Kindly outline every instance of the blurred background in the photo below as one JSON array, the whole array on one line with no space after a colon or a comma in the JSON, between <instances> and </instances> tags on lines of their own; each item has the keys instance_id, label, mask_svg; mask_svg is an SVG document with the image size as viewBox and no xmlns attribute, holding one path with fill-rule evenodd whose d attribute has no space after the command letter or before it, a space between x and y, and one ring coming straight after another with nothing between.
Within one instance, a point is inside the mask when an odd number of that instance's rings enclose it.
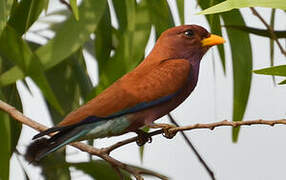
<instances>
[{"instance_id":1,"label":"blurred background","mask_svg":"<svg viewBox=\"0 0 286 180\"><path fill-rule=\"evenodd\" d=\"M256 74L251 71L273 66L284 65L286 59L277 46L269 36L263 37L249 32L227 27L227 25L238 25L242 27L253 27L257 29L267 29L248 7L212 15L197 15L197 13L221 1L161 0L157 2L145 0L137 1L129 1L108 0L108 5L103 2L78 1L79 11L78 18L75 10L71 11L60 1L45 1L47 5L43 6L38 15L29 19L22 30L21 38L42 62L42 66L36 66L30 70L18 64L5 50L5 43L0 39L1 72L0 76L1 92L1 99L15 106L30 118L50 127L57 123L69 112L96 95L118 78L135 67L150 52L159 34L169 27L185 24L199 24L214 33L223 35L227 42L218 49L214 47L205 55L201 63L199 79L197 86L189 98L171 113L177 122L182 126L198 123L210 123L223 120L254 120L258 119L275 120L286 118L285 86L277 84L286 78ZM254 125L250 127L241 127L239 132L228 127L220 127L213 130L194 130L185 132L214 172L217 179L221 180L258 179L286 179L284 171L286 145L285 138L286 127L282 125L269 126ZM177 134L173 139L167 139L160 135L153 137L153 142L144 146L144 154L141 158L138 146L134 143L122 147L112 152L111 156L126 163L141 166L163 174L175 180L196 179L211 179L206 171L181 136ZM15 148L19 152L15 154L12 147L10 164L9 179L68 179L95 179L93 175L75 163L90 162L89 155L69 146L63 151L48 158L39 168L27 163L22 156L36 131L24 125L21 130L14 122L9 125L10 139L16 139ZM285 11L279 9L263 8L255 8L269 24L272 16L274 31L286 30ZM11 11L11 15L7 22L19 33L21 18L26 11L16 12L26 0L22 0ZM119 137L101 139L91 142L97 147L104 147L135 135L130 133ZM28 5L22 5L22 8L30 7L30 13L41 7L34 1ZM22 75L12 73L5 75L15 66L21 67ZM18 91L21 101L10 101L9 96L16 97ZM156 122L170 123L166 116ZM71 23L83 23L75 29ZM285 50L285 38L281 42ZM48 86L38 83L46 81ZM99 12L87 15L95 10ZM46 173L55 173L51 177ZM97 179L108 179L103 176ZM152 176L145 179L154 179ZM9 119L5 122L15 121ZM9 137L4 134L2 138ZM35 71L39 67L43 69ZM71 164L66 165L65 161Z\"/></svg>"}]
</instances>

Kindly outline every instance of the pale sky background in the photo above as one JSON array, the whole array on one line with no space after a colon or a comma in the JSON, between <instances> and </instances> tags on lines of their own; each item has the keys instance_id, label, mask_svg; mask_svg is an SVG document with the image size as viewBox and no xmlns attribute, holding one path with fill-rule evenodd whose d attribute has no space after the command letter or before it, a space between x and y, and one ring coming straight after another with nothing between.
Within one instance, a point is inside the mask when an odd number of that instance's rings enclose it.
<instances>
[{"instance_id":1,"label":"pale sky background","mask_svg":"<svg viewBox=\"0 0 286 180\"><path fill-rule=\"evenodd\" d=\"M231 140L231 128L227 127L217 128L213 131L207 130L194 130L186 132L201 154L210 166L218 180L233 180L250 179L255 180L278 179L285 179L286 152L286 126L277 125L273 127L260 126L242 127L238 143L234 145ZM223 75L216 48L212 48L204 57L201 63L199 81L195 90L185 102L172 112L179 125L188 125L196 123L209 123L226 119L230 121L232 114L232 67L228 40L225 44L227 75ZM145 150L143 166L164 174L175 180L195 179L204 180L209 180L210 178L203 167L198 161L194 154L185 143L179 134L170 140L164 138L160 135L153 137L153 143L145 145ZM270 76L257 75L253 74L252 87L248 105L244 119L248 120L261 119L273 120L285 118L286 112L286 86L274 86ZM24 100L24 115L51 127L51 122L41 95L33 83L29 83L33 93L32 98L19 82L18 86L21 90L21 96ZM251 35L251 39L253 51L254 69L269 67L269 39ZM111 155L115 158L127 163L140 165L140 161L137 144L133 143L115 150ZM195 1L186 0L185 11L186 24L198 24L210 30L203 16L194 15L201 10L196 5ZM31 141L32 136L36 134L36 131L24 125L18 146L19 152L24 152L26 147ZM13 156L10 173L10 179L15 180L24 179L24 175L15 156ZM68 146L68 161L77 162L87 160L87 154ZM247 25L256 27L265 28L258 19L252 15L249 9L241 9ZM40 169L29 164L20 158L29 176L33 180L43 179L40 175ZM96 147L105 146L135 135L131 133L121 137L97 140ZM275 29L279 30L286 29L285 13L278 10L276 16ZM285 59L276 46L275 57L275 64L285 64ZM78 171L74 171L72 175L73 179L87 180L91 178ZM266 20L270 20L270 9L257 8ZM174 3L170 0L175 18L176 25L178 25L178 17ZM148 53L154 44L154 38L151 37L146 52ZM57 0L49 9L62 7ZM88 67L95 68L96 62L88 60ZM95 72L90 70L95 84L98 79ZM36 38L29 32L25 37L30 40ZM169 122L165 117L155 122ZM31 28L36 29L43 26L36 25ZM276 78L278 83L282 78ZM38 38L38 42L45 42ZM224 37L227 37L224 30ZM243 45L243 42L236 42ZM285 41L281 43L285 46Z\"/></svg>"}]
</instances>

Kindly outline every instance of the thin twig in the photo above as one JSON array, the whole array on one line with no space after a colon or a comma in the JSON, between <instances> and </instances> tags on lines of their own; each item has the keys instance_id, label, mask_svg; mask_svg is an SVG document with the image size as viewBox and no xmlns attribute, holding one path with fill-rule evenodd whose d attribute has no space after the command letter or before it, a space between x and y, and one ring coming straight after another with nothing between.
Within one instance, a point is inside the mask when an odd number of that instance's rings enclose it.
<instances>
[{"instance_id":1,"label":"thin twig","mask_svg":"<svg viewBox=\"0 0 286 180\"><path fill-rule=\"evenodd\" d=\"M72 9L69 3L64 0L59 0L60 2L61 3L65 5L71 12L72 10Z\"/></svg>"},{"instance_id":2,"label":"thin twig","mask_svg":"<svg viewBox=\"0 0 286 180\"><path fill-rule=\"evenodd\" d=\"M213 172L201 156L197 150L191 142L190 140L184 132L185 131L180 131L180 132L182 135L184 139L189 146L195 154L199 160L199 161L204 167L211 178L213 180L215 180L214 172ZM171 122L177 126L178 128L179 126L179 125L175 120L169 112L168 114L167 114Z\"/></svg>"},{"instance_id":3,"label":"thin twig","mask_svg":"<svg viewBox=\"0 0 286 180\"><path fill-rule=\"evenodd\" d=\"M148 170L140 169L135 168L119 161L109 156L107 152L110 152L115 149L132 142L135 142L137 138L136 137L128 139L121 142L106 148L100 149L93 147L89 145L78 142L71 143L69 144L83 151L99 157L103 159L109 163L132 174L137 180L143 180L142 174L146 174L151 175L157 177L161 179L167 179L162 176L154 172ZM179 131L191 130L196 129L208 129L213 130L217 127L224 126L236 127L239 126L262 125L268 125L273 126L277 124L281 124L286 125L286 119L274 120L266 120L258 119L260 120L240 121L235 122L226 120L218 122L205 124L196 124L187 126L177 127L169 129L170 133L175 133ZM47 129L47 127L41 124L36 122L25 116L20 112L13 107L6 103L0 100L0 109L8 113L12 117L22 123L30 127L39 131L43 131ZM149 133L150 136L154 136L162 133L164 130L157 130Z\"/></svg>"},{"instance_id":4,"label":"thin twig","mask_svg":"<svg viewBox=\"0 0 286 180\"><path fill-rule=\"evenodd\" d=\"M283 48L276 35L274 32L273 28L265 21L261 15L257 12L255 8L251 7L250 8L251 10L254 15L258 17L256 18L259 18L262 23L263 23L270 33L272 39L275 41L279 48L281 52L284 56L286 56L286 52Z\"/></svg>"},{"instance_id":5,"label":"thin twig","mask_svg":"<svg viewBox=\"0 0 286 180\"><path fill-rule=\"evenodd\" d=\"M143 178L140 174L151 174L154 176L160 178L157 173L152 173L151 171L145 170L146 171L139 170L117 160L111 157L107 154L103 152L99 149L93 147L79 142L76 142L69 144L81 150L82 151L87 152L93 155L100 157L105 160L112 165L122 169L125 170L131 174L138 180L143 180ZM22 123L30 127L39 131L43 131L47 129L47 127L25 116L15 108L4 102L0 100L0 109L6 112L12 117Z\"/></svg>"}]
</instances>

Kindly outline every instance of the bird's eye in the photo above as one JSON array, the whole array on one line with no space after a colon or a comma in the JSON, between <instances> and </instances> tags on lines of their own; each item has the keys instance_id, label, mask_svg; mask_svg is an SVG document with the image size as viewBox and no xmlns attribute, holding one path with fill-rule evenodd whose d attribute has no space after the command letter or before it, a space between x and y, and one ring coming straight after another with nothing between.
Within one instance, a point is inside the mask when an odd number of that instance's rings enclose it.
<instances>
[{"instance_id":1,"label":"bird's eye","mask_svg":"<svg viewBox=\"0 0 286 180\"><path fill-rule=\"evenodd\" d=\"M195 33L191 30L188 30L184 32L184 36L185 35L188 37L192 37L194 34Z\"/></svg>"}]
</instances>

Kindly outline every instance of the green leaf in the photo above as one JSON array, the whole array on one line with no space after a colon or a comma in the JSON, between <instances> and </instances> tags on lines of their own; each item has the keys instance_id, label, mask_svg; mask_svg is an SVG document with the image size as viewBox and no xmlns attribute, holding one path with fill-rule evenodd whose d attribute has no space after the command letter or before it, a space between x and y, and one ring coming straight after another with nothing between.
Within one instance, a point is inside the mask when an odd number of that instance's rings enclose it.
<instances>
[{"instance_id":1,"label":"green leaf","mask_svg":"<svg viewBox=\"0 0 286 180\"><path fill-rule=\"evenodd\" d=\"M103 66L109 58L110 57L110 53L112 49L112 27L111 23L110 10L108 4L106 4L104 15L103 15L101 20L100 21L99 26L96 31L96 39L94 40L95 54L96 59L98 63L98 69L100 72L98 73L101 73L103 68Z\"/></svg>"},{"instance_id":2,"label":"green leaf","mask_svg":"<svg viewBox=\"0 0 286 180\"><path fill-rule=\"evenodd\" d=\"M141 163L143 163L143 159L145 147L145 145L139 147L139 151L140 159ZM150 128L149 129L146 125L142 130L147 133L149 132Z\"/></svg>"},{"instance_id":3,"label":"green leaf","mask_svg":"<svg viewBox=\"0 0 286 180\"><path fill-rule=\"evenodd\" d=\"M221 23L219 15L213 14L215 15L210 15L206 16L208 22L211 28L211 33L221 36L222 36L221 25ZM219 45L217 46L216 46L218 50L220 57L220 58L224 73L225 73L225 56L224 45ZM206 0L200 0L202 1L198 1L198 2L202 9L204 9L208 7L213 5L214 1Z\"/></svg>"},{"instance_id":4,"label":"green leaf","mask_svg":"<svg viewBox=\"0 0 286 180\"><path fill-rule=\"evenodd\" d=\"M182 26L185 22L184 13L184 0L177 0L178 14L179 12L180 22Z\"/></svg>"},{"instance_id":5,"label":"green leaf","mask_svg":"<svg viewBox=\"0 0 286 180\"><path fill-rule=\"evenodd\" d=\"M286 84L286 79L280 82L279 81L279 85L283 85Z\"/></svg>"},{"instance_id":6,"label":"green leaf","mask_svg":"<svg viewBox=\"0 0 286 180\"><path fill-rule=\"evenodd\" d=\"M65 161L65 153L62 148L62 150L61 150L54 152L40 161L39 166L40 166L42 170L41 174L44 178L42 179L49 180L71 180L70 170L69 167Z\"/></svg>"},{"instance_id":7,"label":"green leaf","mask_svg":"<svg viewBox=\"0 0 286 180\"><path fill-rule=\"evenodd\" d=\"M129 5L125 7L128 12L125 12L127 18L129 16L128 24L125 25L126 29L114 30L113 34L117 36L119 41L117 47L114 52L114 56L110 57L107 61L100 61L99 65L101 69L99 69L100 74L99 75L100 80L98 85L93 92L91 96L94 96L99 93L119 78L131 70L138 65L140 61L144 58L145 49L151 29L151 25L148 23L149 19L147 1L143 0L137 6L134 2L133 6ZM133 14L135 10L135 15ZM133 18L136 20L131 20Z\"/></svg>"},{"instance_id":8,"label":"green leaf","mask_svg":"<svg viewBox=\"0 0 286 180\"><path fill-rule=\"evenodd\" d=\"M20 111L22 111L22 103L19 94L17 90L16 84L12 84L12 85L4 87L1 88L1 93L2 93L0 98L4 101L11 105ZM11 135L10 142L11 148L10 146L11 152L11 156L13 151L14 152L16 148L20 134L21 134L22 124L18 121L9 116L10 122L10 129ZM14 65L8 60L4 58L0 58L0 68L1 66L0 72L5 70L6 69L7 69Z\"/></svg>"},{"instance_id":9,"label":"green leaf","mask_svg":"<svg viewBox=\"0 0 286 180\"><path fill-rule=\"evenodd\" d=\"M198 13L199 14L211 14L223 12L233 10L231 9L235 9L247 7L264 7L281 9L286 10L286 5L285 0L270 0L272 1L266 0L227 0L223 2L221 2L221 3L204 10Z\"/></svg>"},{"instance_id":10,"label":"green leaf","mask_svg":"<svg viewBox=\"0 0 286 180\"><path fill-rule=\"evenodd\" d=\"M41 89L44 95L51 104L61 113L63 113L63 111L53 92L49 86L49 85L43 73L43 68L40 61L39 60L32 52L27 43L16 33L14 29L13 30L10 26L6 26L6 27L2 34L0 38L0 55L7 58L8 59L19 67L24 74L30 76Z\"/></svg>"},{"instance_id":11,"label":"green leaf","mask_svg":"<svg viewBox=\"0 0 286 180\"><path fill-rule=\"evenodd\" d=\"M269 31L267 30L256 28L246 26L236 25L228 25L224 26L227 28L231 28L243 31L257 35L265 37L273 38L272 37ZM286 38L286 31L274 31L275 34L277 38Z\"/></svg>"},{"instance_id":12,"label":"green leaf","mask_svg":"<svg viewBox=\"0 0 286 180\"><path fill-rule=\"evenodd\" d=\"M0 0L0 36L5 27L7 22L10 15L11 7L12 9L13 0ZM16 1L15 3L17 3Z\"/></svg>"},{"instance_id":13,"label":"green leaf","mask_svg":"<svg viewBox=\"0 0 286 180\"><path fill-rule=\"evenodd\" d=\"M234 89L233 96L233 118L232 116L233 121L242 121L247 105L251 85L252 73L252 52L249 34L235 29L227 29L228 39L229 37L229 42L231 46L232 59L233 69L233 78L234 82L233 89ZM245 23L239 11L238 10L234 10L230 12L222 13L221 15L226 25L230 24L239 25L245 26ZM237 128L233 128L232 138L234 142L237 142L238 138L239 131L239 127L235 127ZM242 44L237 42L244 42Z\"/></svg>"},{"instance_id":14,"label":"green leaf","mask_svg":"<svg viewBox=\"0 0 286 180\"><path fill-rule=\"evenodd\" d=\"M83 0L79 8L79 16L80 18L78 22L72 17L68 18L56 32L56 36L52 39L46 44L38 49L35 53L40 57L41 61L46 69L47 69L59 63L70 55L77 51L85 42L89 39L90 33L94 32L103 14L105 8L106 0L99 0L95 3L91 0Z\"/></svg>"},{"instance_id":15,"label":"green leaf","mask_svg":"<svg viewBox=\"0 0 286 180\"><path fill-rule=\"evenodd\" d=\"M97 180L120 180L120 178L115 170L106 162L102 160L94 160L90 162L78 163L69 163L70 166L74 167L79 170L80 170ZM123 179L126 180L131 180L131 178L129 174L124 171L121 171L122 176L123 174Z\"/></svg>"},{"instance_id":16,"label":"green leaf","mask_svg":"<svg viewBox=\"0 0 286 180\"><path fill-rule=\"evenodd\" d=\"M10 163L11 149L10 138L11 140L10 125L10 120L8 114L2 111L0 111L0 140L1 144L0 153L1 154L0 159L0 179L7 180L9 179L9 169ZM0 90L0 96L2 100L4 98L2 93Z\"/></svg>"},{"instance_id":17,"label":"green leaf","mask_svg":"<svg viewBox=\"0 0 286 180\"><path fill-rule=\"evenodd\" d=\"M13 12L9 20L8 24L16 30L19 35L21 35L25 33L29 28L38 18L40 14L43 10L45 8L46 0L22 0Z\"/></svg>"},{"instance_id":18,"label":"green leaf","mask_svg":"<svg viewBox=\"0 0 286 180\"><path fill-rule=\"evenodd\" d=\"M286 65L281 65L279 66L275 66L267 68L256 70L252 71L257 74L271 75L282 76L286 76Z\"/></svg>"},{"instance_id":19,"label":"green leaf","mask_svg":"<svg viewBox=\"0 0 286 180\"><path fill-rule=\"evenodd\" d=\"M70 0L70 5L74 16L77 21L79 20L79 14L77 4L77 0Z\"/></svg>"},{"instance_id":20,"label":"green leaf","mask_svg":"<svg viewBox=\"0 0 286 180\"><path fill-rule=\"evenodd\" d=\"M155 0L157 1L151 0L147 0L149 13L151 17L151 23L155 25L156 34L156 38L158 38L162 32L166 31L165 30L174 26L174 22L173 17L170 10L169 6L166 0Z\"/></svg>"},{"instance_id":21,"label":"green leaf","mask_svg":"<svg viewBox=\"0 0 286 180\"><path fill-rule=\"evenodd\" d=\"M65 114L61 115L56 110L49 105L48 107L54 123L55 124L59 123L63 119L65 115L73 110L79 106L81 96L84 100L91 88L91 84L88 76L86 72L84 72L85 66L82 61L84 61L81 56L81 50L69 57L64 61L45 72L52 89L55 93L64 110Z\"/></svg>"},{"instance_id":22,"label":"green leaf","mask_svg":"<svg viewBox=\"0 0 286 180\"><path fill-rule=\"evenodd\" d=\"M79 21L77 21L72 17L68 18L56 32L56 36L52 39L48 41L48 43L36 50L35 53L39 58L44 67L44 70L48 69L56 65L75 52L82 46L89 37L90 33L94 32L104 11L106 0L98 0L96 4L91 0L84 0L81 5L79 9L79 16L81 17ZM0 84L4 85L8 85L15 82L20 79L24 78L24 74L20 72L22 70L18 67L14 67L0 76Z\"/></svg>"}]
</instances>

